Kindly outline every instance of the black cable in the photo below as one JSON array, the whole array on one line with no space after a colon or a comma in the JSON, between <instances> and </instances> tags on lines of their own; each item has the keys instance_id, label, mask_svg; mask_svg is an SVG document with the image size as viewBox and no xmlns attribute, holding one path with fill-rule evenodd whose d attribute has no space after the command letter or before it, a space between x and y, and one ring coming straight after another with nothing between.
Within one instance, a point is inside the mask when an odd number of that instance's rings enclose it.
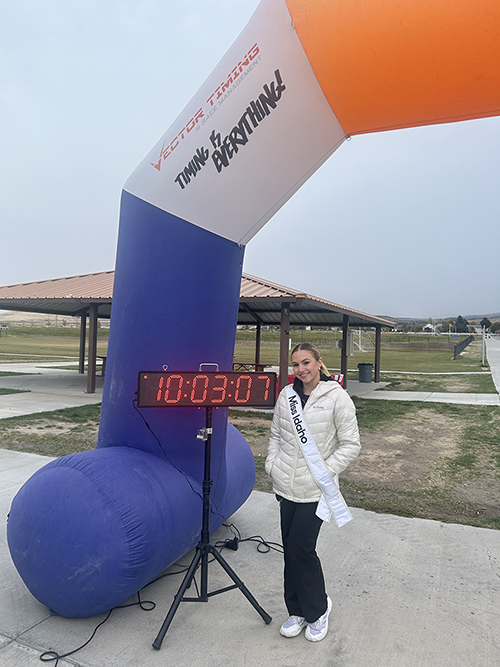
<instances>
[{"instance_id":1,"label":"black cable","mask_svg":"<svg viewBox=\"0 0 500 667\"><path fill-rule=\"evenodd\" d=\"M241 540L241 534L238 528L233 524L228 524L227 523L223 524L226 528L230 529L233 534L239 540Z\"/></svg>"},{"instance_id":2,"label":"black cable","mask_svg":"<svg viewBox=\"0 0 500 667\"><path fill-rule=\"evenodd\" d=\"M237 527L232 524L223 524L226 528L230 529L234 536L233 538L218 542L214 546L220 551L224 548L228 548L235 551L238 547L238 544L246 542L257 542L257 551L260 553L267 553L273 550L283 554L283 547L281 544L265 540L265 539L260 536L254 536L246 538L242 538L240 532Z\"/></svg>"},{"instance_id":3,"label":"black cable","mask_svg":"<svg viewBox=\"0 0 500 667\"><path fill-rule=\"evenodd\" d=\"M96 626L90 638L83 644L77 648L65 654L59 654L55 651L46 651L40 655L40 660L43 662L48 662L55 661L54 667L57 667L59 660L67 657L79 651L89 644L94 637L98 630L109 618L113 610L112 608L107 614L104 620Z\"/></svg>"},{"instance_id":4,"label":"black cable","mask_svg":"<svg viewBox=\"0 0 500 667\"><path fill-rule=\"evenodd\" d=\"M221 473L223 460L224 460L225 449L227 437L227 428L228 420L226 414L226 418L224 424L224 432L222 440L222 445L220 449L219 466L216 478L216 482L214 487L213 494L210 495L211 508L211 512L216 514L223 519L224 523L226 521L226 517L224 517L219 513L218 508L214 513L213 506L217 507L215 500L215 496L216 496Z\"/></svg>"},{"instance_id":5,"label":"black cable","mask_svg":"<svg viewBox=\"0 0 500 667\"><path fill-rule=\"evenodd\" d=\"M155 609L156 605L153 601L143 601L140 597L140 590L137 592L138 602L118 606L114 607L108 611L106 617L96 626L89 639L83 644L77 648L65 654L59 654L58 652L50 650L41 654L39 659L43 662L48 662L55 661L54 667L57 667L60 660L69 656L81 650L91 642L100 627L106 623L115 609L122 609L136 606L140 606L141 609L145 611L151 611ZM148 607L144 605L152 605Z\"/></svg>"},{"instance_id":6,"label":"black cable","mask_svg":"<svg viewBox=\"0 0 500 667\"><path fill-rule=\"evenodd\" d=\"M176 466L173 462L167 455L159 439L153 431L144 416L140 411L136 404L138 399L133 399L132 403L135 409L138 413L146 426L157 442L164 456L169 463L180 473L184 476L190 487L193 492L203 501L202 495L197 491L193 487L189 478L186 473Z\"/></svg>"},{"instance_id":7,"label":"black cable","mask_svg":"<svg viewBox=\"0 0 500 667\"><path fill-rule=\"evenodd\" d=\"M159 575L154 579L143 587L141 590L143 590L153 584L157 582L166 577L173 576L185 573L189 569L189 565L185 566L178 563L172 564L182 568L181 570L174 572L165 572Z\"/></svg>"},{"instance_id":8,"label":"black cable","mask_svg":"<svg viewBox=\"0 0 500 667\"><path fill-rule=\"evenodd\" d=\"M257 551L260 553L267 553L272 550L277 551L283 554L283 545L276 543L264 540L261 536L254 536L240 540L240 542L258 542Z\"/></svg>"},{"instance_id":9,"label":"black cable","mask_svg":"<svg viewBox=\"0 0 500 667\"><path fill-rule=\"evenodd\" d=\"M115 609L121 609L138 606L145 611L153 611L157 605L152 601L142 601L138 590L137 594L138 602L116 606L109 610L105 618L96 626L89 639L79 647L65 654L61 654L52 650L43 652L40 656L40 661L45 662L55 661L54 667L58 665L60 660L72 655L86 647L92 640L100 627L106 623ZM236 550L238 543L254 541L258 543L257 550L261 553L267 553L272 550L283 551L282 545L264 540L261 536L255 536L248 538L242 539L241 534L237 527L232 524L222 523L233 532L234 538L230 540L225 540L214 545L220 551L224 548L231 548ZM137 407L137 399L133 399L132 404L142 419L145 425L157 442L164 456L173 468L183 475L193 492L203 501L202 495L194 489L187 474L175 465L167 455L159 439L153 431L145 418ZM165 577L185 573L190 567L175 563L183 569L175 572L166 572L160 575L144 586L141 591ZM219 480L223 457L225 439L224 437L219 462L219 468L217 476L216 486ZM228 519L212 508L216 504L210 497L211 507L211 514L217 514L224 522ZM199 598L200 595L196 580L193 576L193 581ZM212 558L209 563L214 562Z\"/></svg>"},{"instance_id":10,"label":"black cable","mask_svg":"<svg viewBox=\"0 0 500 667\"><path fill-rule=\"evenodd\" d=\"M160 440L150 426L146 419L137 406L137 399L133 399L132 404L142 419L144 423L157 442L165 458L176 470L184 476L193 492L203 501L202 495L194 489L189 478L186 473L176 466L173 462L167 455ZM217 510L213 508L216 504L211 494L210 498L211 514L218 516L224 521L226 521L228 517L225 517ZM219 468L215 485L216 490L219 481L222 464L224 448L224 444L221 450L221 455L219 463Z\"/></svg>"},{"instance_id":11,"label":"black cable","mask_svg":"<svg viewBox=\"0 0 500 667\"><path fill-rule=\"evenodd\" d=\"M194 489L189 479L185 473L175 465L167 455L160 440L152 429L144 416L140 411L137 405L137 399L133 399L132 402L135 409L141 417L144 423L157 442L164 456L171 465L186 478L192 490L199 498L203 500L202 496ZM225 444L227 432L227 419L226 421L226 428L222 443L221 451L219 459L219 466L216 478L214 496L216 492L220 477L224 455ZM220 513L216 508L217 506L212 494L210 496L210 511L211 515L215 515L220 517L224 522L228 519ZM188 567L186 567L179 572L173 573L166 573L158 577L147 585L151 584L166 576L171 576L171 574L179 574L187 571ZM195 578L193 576L193 580L199 597L198 585ZM209 565L215 559L213 558L208 561ZM199 562L197 569L198 569L202 562Z\"/></svg>"},{"instance_id":12,"label":"black cable","mask_svg":"<svg viewBox=\"0 0 500 667\"><path fill-rule=\"evenodd\" d=\"M108 611L106 617L96 626L89 639L77 648L64 654L60 654L54 650L46 651L40 655L40 661L45 662L50 662L55 661L54 667L58 666L60 660L72 655L86 647L92 640L95 636L99 628L107 622L114 610L138 606L145 611L153 611L156 607L156 603L150 600L142 600L140 594L142 590L168 576L172 576L182 574L188 570L189 566L185 566L179 563L175 563L175 565L183 569L175 572L165 572L154 579L137 592L138 602L121 605L114 607ZM239 529L233 524L224 523L223 526L227 528L233 533L234 537L214 544L214 547L220 551L224 548L237 549L238 543L251 542L258 542L257 551L260 553L267 553L272 550L280 552L284 552L281 544L276 543L264 540L261 536L254 536L247 538L242 538ZM195 578L192 579L195 586L198 597L200 597L198 586ZM214 558L208 561L213 562ZM197 565L200 566L201 562Z\"/></svg>"}]
</instances>

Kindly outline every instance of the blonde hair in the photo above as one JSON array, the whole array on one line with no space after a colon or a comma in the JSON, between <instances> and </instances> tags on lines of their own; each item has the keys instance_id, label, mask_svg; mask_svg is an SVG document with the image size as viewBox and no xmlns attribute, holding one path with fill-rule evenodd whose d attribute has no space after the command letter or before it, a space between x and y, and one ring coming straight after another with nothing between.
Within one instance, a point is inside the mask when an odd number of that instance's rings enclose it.
<instances>
[{"instance_id":1,"label":"blonde hair","mask_svg":"<svg viewBox=\"0 0 500 667\"><path fill-rule=\"evenodd\" d=\"M318 349L314 344L308 342L304 342L295 346L291 353L291 357L296 351L302 350L310 352L314 359L319 362L321 358L320 353ZM321 359L320 372L328 376L331 374Z\"/></svg>"}]
</instances>

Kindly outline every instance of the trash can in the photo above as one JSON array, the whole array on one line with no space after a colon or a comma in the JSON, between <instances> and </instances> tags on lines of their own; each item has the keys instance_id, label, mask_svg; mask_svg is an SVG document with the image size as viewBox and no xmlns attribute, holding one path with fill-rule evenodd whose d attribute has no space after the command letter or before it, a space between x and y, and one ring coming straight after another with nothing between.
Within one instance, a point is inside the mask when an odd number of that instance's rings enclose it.
<instances>
[{"instance_id":1,"label":"trash can","mask_svg":"<svg viewBox=\"0 0 500 667\"><path fill-rule=\"evenodd\" d=\"M359 378L359 382L371 383L372 379L372 374L373 364L369 363L358 363Z\"/></svg>"}]
</instances>

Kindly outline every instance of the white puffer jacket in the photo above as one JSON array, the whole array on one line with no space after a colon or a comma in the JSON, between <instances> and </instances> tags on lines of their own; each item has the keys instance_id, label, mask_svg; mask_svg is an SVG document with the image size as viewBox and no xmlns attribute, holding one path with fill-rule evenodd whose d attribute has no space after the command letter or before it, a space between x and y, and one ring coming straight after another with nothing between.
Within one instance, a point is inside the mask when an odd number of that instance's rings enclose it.
<instances>
[{"instance_id":1,"label":"white puffer jacket","mask_svg":"<svg viewBox=\"0 0 500 667\"><path fill-rule=\"evenodd\" d=\"M358 455L361 448L355 406L346 391L336 381L320 381L309 397L303 409L303 417L332 477L345 469ZM271 476L273 483L273 491L284 498L299 503L320 501L322 493L311 473L295 436L286 400L285 389L282 389L276 404L271 428L268 454L265 465L266 473Z\"/></svg>"}]
</instances>

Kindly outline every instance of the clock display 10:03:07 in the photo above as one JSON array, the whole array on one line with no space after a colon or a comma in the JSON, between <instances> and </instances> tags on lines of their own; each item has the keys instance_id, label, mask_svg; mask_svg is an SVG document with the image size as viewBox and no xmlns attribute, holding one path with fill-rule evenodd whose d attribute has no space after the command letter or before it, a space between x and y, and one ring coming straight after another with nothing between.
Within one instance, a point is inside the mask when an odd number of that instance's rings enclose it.
<instances>
[{"instance_id":1,"label":"clock display 10:03:07","mask_svg":"<svg viewBox=\"0 0 500 667\"><path fill-rule=\"evenodd\" d=\"M236 406L271 407L275 404L276 384L276 374L260 372L184 372L180 371L166 372L153 372L139 372L138 393L138 407L201 407L206 406L221 407Z\"/></svg>"}]
</instances>

